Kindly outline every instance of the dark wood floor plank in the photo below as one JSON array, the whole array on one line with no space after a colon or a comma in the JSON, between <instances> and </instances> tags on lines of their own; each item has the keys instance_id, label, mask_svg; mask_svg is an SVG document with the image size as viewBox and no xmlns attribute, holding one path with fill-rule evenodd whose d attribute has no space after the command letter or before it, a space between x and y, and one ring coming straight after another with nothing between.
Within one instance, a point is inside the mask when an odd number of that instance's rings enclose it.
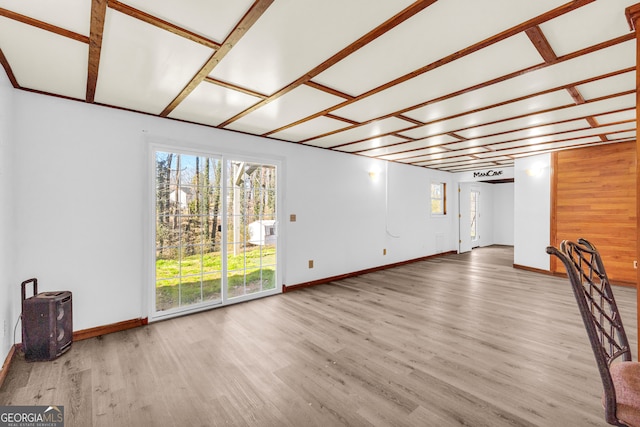
<instances>
[{"instance_id":1,"label":"dark wood floor plank","mask_svg":"<svg viewBox=\"0 0 640 427\"><path fill-rule=\"evenodd\" d=\"M143 327L74 343L71 351L52 362L27 363L19 355L0 391L0 405L65 405L68 426L321 426L606 426L600 401L601 389L596 366L567 280L513 268L513 247L494 246L459 255L449 255L224 308L155 323ZM637 347L636 312L636 289L616 286L614 290L633 349Z\"/></svg>"}]
</instances>

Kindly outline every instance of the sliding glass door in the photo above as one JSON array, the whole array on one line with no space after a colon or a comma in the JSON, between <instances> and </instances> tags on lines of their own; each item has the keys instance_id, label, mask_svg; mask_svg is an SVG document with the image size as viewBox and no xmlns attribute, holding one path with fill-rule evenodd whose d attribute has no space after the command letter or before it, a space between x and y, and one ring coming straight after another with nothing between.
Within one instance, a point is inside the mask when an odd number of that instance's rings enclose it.
<instances>
[{"instance_id":1,"label":"sliding glass door","mask_svg":"<svg viewBox=\"0 0 640 427\"><path fill-rule=\"evenodd\" d=\"M280 291L277 283L277 167L273 164L228 159L223 156L211 156L183 153L172 150L155 150L155 195L154 199L155 221L155 247L151 319L208 308Z\"/></svg>"}]
</instances>

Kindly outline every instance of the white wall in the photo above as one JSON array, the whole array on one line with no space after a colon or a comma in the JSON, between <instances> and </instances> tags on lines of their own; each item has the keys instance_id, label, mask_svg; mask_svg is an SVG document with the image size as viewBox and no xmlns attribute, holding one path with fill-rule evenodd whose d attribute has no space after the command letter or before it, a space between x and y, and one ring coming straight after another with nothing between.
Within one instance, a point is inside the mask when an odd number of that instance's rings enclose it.
<instances>
[{"instance_id":1,"label":"white wall","mask_svg":"<svg viewBox=\"0 0 640 427\"><path fill-rule=\"evenodd\" d=\"M550 154L544 154L515 160L515 195L514 226L515 230L514 241L514 264L545 270L549 271L550 265L549 255L544 251L549 244L550 234L550 185L551 173Z\"/></svg>"},{"instance_id":2,"label":"white wall","mask_svg":"<svg viewBox=\"0 0 640 427\"><path fill-rule=\"evenodd\" d=\"M292 285L433 254L437 248L437 236L445 235L439 251L455 250L454 215L436 219L429 216L429 187L432 179L448 181L449 199L454 198L451 174L392 163L386 171L384 162L231 132L19 91L15 91L15 193L13 200L16 209L15 228L20 243L16 252L15 276L21 278L38 277L41 290L69 290L73 292L74 329L78 330L147 316L143 301L147 286L145 274L145 223L149 221L146 180L149 174L148 146L150 139L168 139L175 143L204 146L208 149L259 154L280 158L284 166L284 211L280 216L285 237L283 246L285 263L284 284ZM382 170L377 182L371 182L368 172L373 163ZM289 214L296 214L297 222L288 222ZM308 269L309 259L314 259L315 269ZM13 298L13 311L20 303Z\"/></svg>"},{"instance_id":3,"label":"white wall","mask_svg":"<svg viewBox=\"0 0 640 427\"><path fill-rule=\"evenodd\" d=\"M19 281L17 284L13 268L14 241L13 224L13 215L14 211L12 197L14 183L12 167L13 163L12 136L12 98L14 91L5 73L0 70L0 339L0 368L10 348L13 344L13 327L20 313L19 294Z\"/></svg>"},{"instance_id":4,"label":"white wall","mask_svg":"<svg viewBox=\"0 0 640 427\"><path fill-rule=\"evenodd\" d=\"M493 237L494 244L514 246L514 207L515 187L514 183L493 184L494 202L493 218L494 226L494 233Z\"/></svg>"},{"instance_id":5,"label":"white wall","mask_svg":"<svg viewBox=\"0 0 640 427\"><path fill-rule=\"evenodd\" d=\"M450 214L443 218L430 218L430 180L448 181L448 197L452 197L451 174L391 163L386 167L384 162L317 149L304 149L295 155L298 160L287 161L287 215L296 214L297 222L287 224L286 284L290 285L315 280L455 249L453 228L455 215ZM443 234L446 243L442 251L436 249L437 234ZM367 172L373 168L380 170L377 178L372 181ZM308 269L308 260L314 260L314 269ZM385 248L388 255L382 255Z\"/></svg>"}]
</instances>

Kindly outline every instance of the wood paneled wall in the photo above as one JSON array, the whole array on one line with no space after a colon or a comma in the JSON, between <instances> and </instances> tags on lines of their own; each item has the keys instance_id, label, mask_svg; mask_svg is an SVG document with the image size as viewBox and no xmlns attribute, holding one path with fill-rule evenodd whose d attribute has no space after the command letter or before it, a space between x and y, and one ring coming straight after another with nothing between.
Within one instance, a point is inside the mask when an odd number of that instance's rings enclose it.
<instances>
[{"instance_id":1,"label":"wood paneled wall","mask_svg":"<svg viewBox=\"0 0 640 427\"><path fill-rule=\"evenodd\" d=\"M636 258L636 143L630 142L556 152L552 154L553 173L552 184L552 211L551 242L556 248L563 239L576 240L581 237L591 241L600 251L611 282L618 284L636 285L636 272L633 263ZM563 266L552 257L551 272L564 272Z\"/></svg>"}]
</instances>

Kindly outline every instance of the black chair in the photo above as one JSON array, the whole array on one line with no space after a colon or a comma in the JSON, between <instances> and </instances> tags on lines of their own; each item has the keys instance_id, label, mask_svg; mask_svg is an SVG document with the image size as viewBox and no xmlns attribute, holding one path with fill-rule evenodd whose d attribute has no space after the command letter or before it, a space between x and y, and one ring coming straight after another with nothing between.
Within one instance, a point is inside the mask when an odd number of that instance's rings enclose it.
<instances>
[{"instance_id":1,"label":"black chair","mask_svg":"<svg viewBox=\"0 0 640 427\"><path fill-rule=\"evenodd\" d=\"M558 249L549 245L546 250L548 254L557 256L565 266L577 303L597 364L604 390L603 401L606 421L610 424L619 426L640 427L640 363L633 362L630 347L601 257L594 245L584 239L579 239L578 242L563 241Z\"/></svg>"}]
</instances>

